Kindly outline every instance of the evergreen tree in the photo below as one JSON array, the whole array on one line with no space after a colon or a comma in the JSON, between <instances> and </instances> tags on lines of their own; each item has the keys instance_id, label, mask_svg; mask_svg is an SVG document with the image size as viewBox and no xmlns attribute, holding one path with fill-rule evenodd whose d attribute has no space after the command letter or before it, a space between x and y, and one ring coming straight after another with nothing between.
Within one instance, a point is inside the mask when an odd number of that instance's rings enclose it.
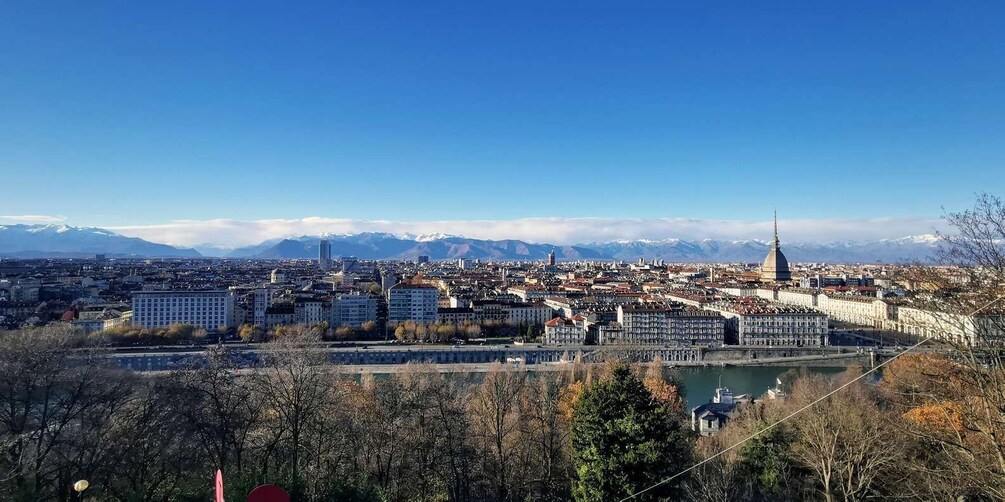
<instances>
[{"instance_id":1,"label":"evergreen tree","mask_svg":"<svg viewBox=\"0 0 1005 502\"><path fill-rule=\"evenodd\" d=\"M577 478L574 483L573 494L577 501L600 501L619 500L657 483L689 467L693 458L692 433L685 426L685 417L681 411L670 403L656 399L627 363L619 363L613 367L610 376L588 387L576 405L571 433ZM682 486L686 475L648 491L635 500L655 500L678 499L683 495Z\"/></svg>"},{"instance_id":2,"label":"evergreen tree","mask_svg":"<svg viewBox=\"0 0 1005 502\"><path fill-rule=\"evenodd\" d=\"M746 498L753 500L775 500L787 498L786 494L794 497L795 493L787 493L789 479L793 470L798 470L793 465L790 453L792 434L790 430L782 426L773 428L749 441L741 448L737 461L738 473L746 489ZM768 424L764 422L757 424L758 430Z\"/></svg>"}]
</instances>

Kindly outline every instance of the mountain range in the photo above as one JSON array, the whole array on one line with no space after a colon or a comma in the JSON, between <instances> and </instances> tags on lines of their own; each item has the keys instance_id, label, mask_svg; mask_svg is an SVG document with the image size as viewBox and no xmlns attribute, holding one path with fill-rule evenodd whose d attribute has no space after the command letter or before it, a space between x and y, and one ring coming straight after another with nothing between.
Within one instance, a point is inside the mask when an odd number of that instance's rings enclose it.
<instances>
[{"instance_id":1,"label":"mountain range","mask_svg":"<svg viewBox=\"0 0 1005 502\"><path fill-rule=\"evenodd\" d=\"M97 253L111 257L159 257L172 258L215 257L261 259L312 259L317 258L320 238L331 241L332 257L355 256L361 259L414 259L421 254L436 260L463 258L489 260L543 260L553 250L559 260L613 260L662 259L672 262L757 262L762 260L770 247L770 242L757 240L685 240L679 239L619 241L570 245L539 244L516 240L484 240L444 234L398 236L386 233L335 234L268 240L256 245L230 249L208 246L179 248L121 235L101 228L60 225L0 225L0 257L32 258L45 257L90 257ZM829 243L794 242L782 244L783 251L791 262L832 262L891 263L924 260L930 257L938 244L938 238L930 234L900 238L869 241L837 241Z\"/></svg>"},{"instance_id":2,"label":"mountain range","mask_svg":"<svg viewBox=\"0 0 1005 502\"><path fill-rule=\"evenodd\" d=\"M201 254L192 249L174 247L164 244L153 243L139 238L127 237L104 229L93 227L79 227L64 225L35 225L16 224L12 225L0 225L0 257L31 258L69 258L92 257L96 254L104 254L109 257L169 257L176 258L197 257Z\"/></svg>"}]
</instances>

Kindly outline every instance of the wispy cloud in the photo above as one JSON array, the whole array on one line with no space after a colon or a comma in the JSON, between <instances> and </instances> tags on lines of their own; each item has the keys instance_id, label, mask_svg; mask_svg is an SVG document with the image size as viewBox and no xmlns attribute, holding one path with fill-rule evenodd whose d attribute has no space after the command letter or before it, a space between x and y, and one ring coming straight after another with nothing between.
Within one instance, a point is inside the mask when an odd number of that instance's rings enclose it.
<instances>
[{"instance_id":1,"label":"wispy cloud","mask_svg":"<svg viewBox=\"0 0 1005 502\"><path fill-rule=\"evenodd\" d=\"M385 232L397 235L444 233L482 239L516 239L534 242L565 244L645 239L658 240L670 238L693 239L772 239L772 220L645 219L597 218L531 218L508 220L465 220L407 221L367 220L308 217L300 219L278 219L250 221L221 219L209 220L183 220L153 225L109 227L120 234L181 246L212 245L223 247L236 247L256 244L269 239L333 233ZM936 218L872 218L868 219L799 219L778 221L782 241L827 242L849 240L873 240L923 234L942 228L942 222Z\"/></svg>"},{"instance_id":2,"label":"wispy cloud","mask_svg":"<svg viewBox=\"0 0 1005 502\"><path fill-rule=\"evenodd\" d=\"M8 221L17 223L36 224L40 224L61 223L66 221L67 217L59 215L0 215L0 221Z\"/></svg>"}]
</instances>

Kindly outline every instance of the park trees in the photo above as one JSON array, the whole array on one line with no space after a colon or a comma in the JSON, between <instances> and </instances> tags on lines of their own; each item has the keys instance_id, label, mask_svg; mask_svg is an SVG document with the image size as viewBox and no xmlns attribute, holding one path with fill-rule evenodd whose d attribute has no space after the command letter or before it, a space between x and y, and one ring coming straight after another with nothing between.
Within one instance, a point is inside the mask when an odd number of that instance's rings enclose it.
<instances>
[{"instance_id":1,"label":"park trees","mask_svg":"<svg viewBox=\"0 0 1005 502\"><path fill-rule=\"evenodd\" d=\"M912 268L904 279L914 285L919 292L913 299L914 303L932 314L918 324L919 329L949 345L953 352L950 358L921 371L903 371L897 387L886 388L899 393L894 401L909 409L903 410L910 426L907 431L927 443L927 447L915 451L919 469L933 473L924 480L940 479L938 486L929 485L939 493L997 499L1005 498L1005 386L1005 200L989 194L980 194L972 208L943 215L951 230L941 235L941 246L935 257L938 266L920 266ZM918 381L911 383L904 379L912 375Z\"/></svg>"},{"instance_id":2,"label":"park trees","mask_svg":"<svg viewBox=\"0 0 1005 502\"><path fill-rule=\"evenodd\" d=\"M66 479L76 474L71 467L83 463L81 446L84 439L98 435L113 415L132 395L130 381L114 377L114 371L87 352L74 351L78 334L61 327L47 327L38 329L9 332L0 337L0 477L0 496L11 499L36 500L59 493L66 494L69 488ZM89 456L99 453L85 452Z\"/></svg>"},{"instance_id":3,"label":"park trees","mask_svg":"<svg viewBox=\"0 0 1005 502\"><path fill-rule=\"evenodd\" d=\"M302 472L303 464L309 457L309 443L312 427L318 426L333 397L330 390L332 367L328 364L327 355L317 344L320 339L319 333L309 330L290 332L272 343L272 350L264 355L265 362L261 372L255 375L256 394L261 398L267 431L264 435L264 448L275 452L274 458L282 460L265 466L265 472L272 468L291 477Z\"/></svg>"},{"instance_id":4,"label":"park trees","mask_svg":"<svg viewBox=\"0 0 1005 502\"><path fill-rule=\"evenodd\" d=\"M571 377L563 372L546 378L537 378L530 381L523 387L520 400L520 431L524 450L526 454L525 458L528 494L540 500L565 500L571 495L568 480L572 472L569 442L569 421L563 413L563 400L567 386L573 384Z\"/></svg>"}]
</instances>

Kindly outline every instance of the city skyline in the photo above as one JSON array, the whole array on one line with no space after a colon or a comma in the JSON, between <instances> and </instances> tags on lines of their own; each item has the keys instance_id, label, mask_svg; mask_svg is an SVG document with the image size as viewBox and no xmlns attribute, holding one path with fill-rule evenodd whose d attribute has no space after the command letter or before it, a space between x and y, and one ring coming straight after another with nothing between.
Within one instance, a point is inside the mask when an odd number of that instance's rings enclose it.
<instances>
[{"instance_id":1,"label":"city skyline","mask_svg":"<svg viewBox=\"0 0 1005 502\"><path fill-rule=\"evenodd\" d=\"M926 9L850 2L826 7L793 2L770 10L743 4L699 5L642 4L614 12L602 4L579 4L574 8L512 3L488 9L464 4L427 6L369 3L304 7L173 5L4 7L0 22L4 79L0 80L0 192L5 214L107 228L160 225L177 220L224 219L250 221L318 216L365 220L515 220L538 217L757 219L773 210L803 219L919 218L966 205L975 191L1003 192L1005 178L992 176L1005 160L1000 117L1005 110L1002 59L1004 6L930 2ZM938 204L925 194L938 186Z\"/></svg>"}]
</instances>

